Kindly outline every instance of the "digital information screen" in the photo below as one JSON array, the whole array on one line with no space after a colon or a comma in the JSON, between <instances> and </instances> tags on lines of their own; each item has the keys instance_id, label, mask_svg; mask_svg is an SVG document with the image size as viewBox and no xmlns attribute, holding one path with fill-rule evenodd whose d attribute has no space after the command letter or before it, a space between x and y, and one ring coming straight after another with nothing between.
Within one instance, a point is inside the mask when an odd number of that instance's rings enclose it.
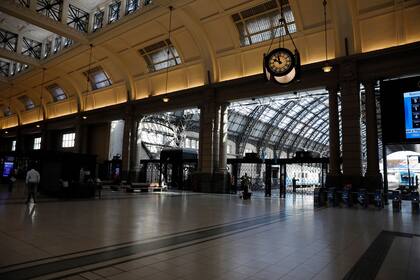
<instances>
[{"instance_id":1,"label":"digital information screen","mask_svg":"<svg viewBox=\"0 0 420 280\"><path fill-rule=\"evenodd\" d=\"M9 177L9 175L10 175L13 168L14 163L12 162L5 162L4 165L3 172L2 176L5 177Z\"/></svg>"},{"instance_id":2,"label":"digital information screen","mask_svg":"<svg viewBox=\"0 0 420 280\"><path fill-rule=\"evenodd\" d=\"M404 93L404 101L405 123L405 130L407 139L413 139L420 138L420 91L416 91L412 92L408 92Z\"/></svg>"}]
</instances>

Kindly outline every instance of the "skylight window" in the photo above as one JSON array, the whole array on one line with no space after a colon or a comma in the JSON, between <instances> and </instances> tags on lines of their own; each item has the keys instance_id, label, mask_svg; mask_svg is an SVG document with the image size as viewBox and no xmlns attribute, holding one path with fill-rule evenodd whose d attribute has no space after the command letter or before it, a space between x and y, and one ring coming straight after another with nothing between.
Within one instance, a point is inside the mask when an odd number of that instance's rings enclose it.
<instances>
[{"instance_id":1,"label":"skylight window","mask_svg":"<svg viewBox=\"0 0 420 280\"><path fill-rule=\"evenodd\" d=\"M148 5L152 3L152 1L150 0L127 0L126 5L126 9L125 13L126 15L130 14L134 12L138 9Z\"/></svg>"},{"instance_id":2,"label":"skylight window","mask_svg":"<svg viewBox=\"0 0 420 280\"><path fill-rule=\"evenodd\" d=\"M58 36L54 38L55 42L54 40L54 51L53 49L54 54L58 52L61 49L62 39L60 36Z\"/></svg>"},{"instance_id":3,"label":"skylight window","mask_svg":"<svg viewBox=\"0 0 420 280\"><path fill-rule=\"evenodd\" d=\"M15 52L16 50L17 45L17 41L18 35L14 33L1 29L0 30L0 48Z\"/></svg>"},{"instance_id":4,"label":"skylight window","mask_svg":"<svg viewBox=\"0 0 420 280\"><path fill-rule=\"evenodd\" d=\"M10 63L2 60L0 60L0 76L7 77L9 76L9 73Z\"/></svg>"},{"instance_id":5,"label":"skylight window","mask_svg":"<svg viewBox=\"0 0 420 280\"><path fill-rule=\"evenodd\" d=\"M109 10L108 23L112 23L118 20L119 19L119 15L121 4L121 2L115 2L109 6Z\"/></svg>"},{"instance_id":6,"label":"skylight window","mask_svg":"<svg viewBox=\"0 0 420 280\"><path fill-rule=\"evenodd\" d=\"M66 99L67 97L63 89L57 84L53 84L47 87L48 92L49 91L53 98L55 102L58 101L60 101Z\"/></svg>"},{"instance_id":7,"label":"skylight window","mask_svg":"<svg viewBox=\"0 0 420 280\"><path fill-rule=\"evenodd\" d=\"M103 67L98 66L85 73L85 75L88 75L89 80L91 84L92 89L94 90L106 87L107 87L113 84L111 80L107 74L102 68Z\"/></svg>"},{"instance_id":8,"label":"skylight window","mask_svg":"<svg viewBox=\"0 0 420 280\"><path fill-rule=\"evenodd\" d=\"M34 40L29 39L25 37L23 37L23 43L22 54L28 56L38 59L42 58L41 57L41 53L42 43ZM19 49L18 52L20 51Z\"/></svg>"},{"instance_id":9,"label":"skylight window","mask_svg":"<svg viewBox=\"0 0 420 280\"><path fill-rule=\"evenodd\" d=\"M145 60L148 65L150 71L152 72L157 71L171 67L181 64L181 60L177 51L172 44L170 40L164 40L144 48L139 51Z\"/></svg>"},{"instance_id":10,"label":"skylight window","mask_svg":"<svg viewBox=\"0 0 420 280\"><path fill-rule=\"evenodd\" d=\"M128 0L126 4L126 15L130 14L137 10L139 7L139 0Z\"/></svg>"},{"instance_id":11,"label":"skylight window","mask_svg":"<svg viewBox=\"0 0 420 280\"><path fill-rule=\"evenodd\" d=\"M34 109L35 105L33 102L28 96L24 95L19 97L18 96L18 100L24 105L26 110Z\"/></svg>"},{"instance_id":12,"label":"skylight window","mask_svg":"<svg viewBox=\"0 0 420 280\"><path fill-rule=\"evenodd\" d=\"M232 18L236 25L240 35L241 46L247 46L276 38L281 35L285 35L286 33L284 26L280 26L279 21L281 17L281 8L277 0L272 0L257 6L232 15ZM296 26L293 14L288 1L280 0L283 4L283 13L285 18L289 33L293 33L296 32Z\"/></svg>"},{"instance_id":13,"label":"skylight window","mask_svg":"<svg viewBox=\"0 0 420 280\"><path fill-rule=\"evenodd\" d=\"M103 27L103 25L104 11L98 11L98 12L94 14L94 18L93 31L94 32Z\"/></svg>"},{"instance_id":14,"label":"skylight window","mask_svg":"<svg viewBox=\"0 0 420 280\"><path fill-rule=\"evenodd\" d=\"M89 13L71 4L69 4L69 13L67 21L67 25L72 27L78 30L83 32L87 32L88 31Z\"/></svg>"}]
</instances>

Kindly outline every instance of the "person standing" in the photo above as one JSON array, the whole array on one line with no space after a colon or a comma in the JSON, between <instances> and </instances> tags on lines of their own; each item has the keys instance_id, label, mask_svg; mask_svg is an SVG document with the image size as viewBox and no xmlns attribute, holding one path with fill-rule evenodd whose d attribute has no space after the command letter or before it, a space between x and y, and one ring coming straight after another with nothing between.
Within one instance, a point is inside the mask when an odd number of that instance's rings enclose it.
<instances>
[{"instance_id":1,"label":"person standing","mask_svg":"<svg viewBox=\"0 0 420 280\"><path fill-rule=\"evenodd\" d=\"M30 201L31 197L32 197L34 205L36 202L36 198L37 188L40 181L40 175L38 171L36 171L33 167L27 172L26 177L26 182L28 189L28 197L26 203L27 205Z\"/></svg>"},{"instance_id":2,"label":"person standing","mask_svg":"<svg viewBox=\"0 0 420 280\"><path fill-rule=\"evenodd\" d=\"M8 180L9 178L9 187L8 191L11 193L13 190L14 184L16 180L15 175L16 173L14 169L11 170Z\"/></svg>"}]
</instances>

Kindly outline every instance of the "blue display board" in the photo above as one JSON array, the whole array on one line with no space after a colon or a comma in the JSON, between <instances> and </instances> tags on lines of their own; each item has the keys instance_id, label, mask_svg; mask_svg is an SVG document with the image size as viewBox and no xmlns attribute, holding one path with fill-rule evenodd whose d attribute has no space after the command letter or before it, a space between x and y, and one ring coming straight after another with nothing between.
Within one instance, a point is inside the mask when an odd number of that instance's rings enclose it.
<instances>
[{"instance_id":1,"label":"blue display board","mask_svg":"<svg viewBox=\"0 0 420 280\"><path fill-rule=\"evenodd\" d=\"M404 93L404 101L405 123L405 134L407 139L415 139L420 138L420 91L415 91L409 92Z\"/></svg>"},{"instance_id":2,"label":"blue display board","mask_svg":"<svg viewBox=\"0 0 420 280\"><path fill-rule=\"evenodd\" d=\"M4 165L3 172L2 176L5 177L9 177L9 176L11 173L12 172L14 163L12 162L5 162Z\"/></svg>"}]
</instances>

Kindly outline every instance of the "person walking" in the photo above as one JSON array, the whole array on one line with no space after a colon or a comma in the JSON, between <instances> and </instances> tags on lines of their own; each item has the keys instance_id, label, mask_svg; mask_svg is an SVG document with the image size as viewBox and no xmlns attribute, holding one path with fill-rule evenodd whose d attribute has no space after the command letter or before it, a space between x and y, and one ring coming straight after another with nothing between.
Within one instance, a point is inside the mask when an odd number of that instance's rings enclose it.
<instances>
[{"instance_id":1,"label":"person walking","mask_svg":"<svg viewBox=\"0 0 420 280\"><path fill-rule=\"evenodd\" d=\"M36 202L36 198L37 188L40 181L40 176L39 172L32 167L27 173L26 176L26 182L28 189L28 197L26 203L27 205L30 201L31 197L32 197L34 205Z\"/></svg>"}]
</instances>

